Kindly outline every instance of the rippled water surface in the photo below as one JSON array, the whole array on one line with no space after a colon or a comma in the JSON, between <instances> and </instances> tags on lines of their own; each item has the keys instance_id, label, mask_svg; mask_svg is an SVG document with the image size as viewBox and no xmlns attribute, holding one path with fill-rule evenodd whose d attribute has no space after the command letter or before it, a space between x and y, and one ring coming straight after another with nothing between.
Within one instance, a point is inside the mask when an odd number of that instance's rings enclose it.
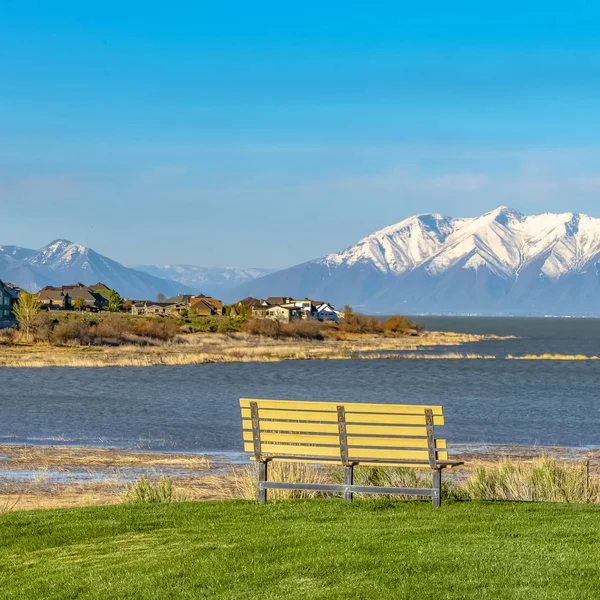
<instances>
[{"instance_id":1,"label":"rippled water surface","mask_svg":"<svg viewBox=\"0 0 600 600\"><path fill-rule=\"evenodd\" d=\"M600 446L600 361L518 361L500 360L380 360L304 361L137 368L72 369L64 368L0 370L0 442L59 443L190 451L237 452L241 450L238 400L240 396L365 402L440 403L445 406L448 424L443 430L451 443L503 443L575 446ZM468 350L499 356L549 353L600 355L600 320L562 319L424 318L419 318L431 329L518 335L520 339L469 346Z\"/></svg>"}]
</instances>

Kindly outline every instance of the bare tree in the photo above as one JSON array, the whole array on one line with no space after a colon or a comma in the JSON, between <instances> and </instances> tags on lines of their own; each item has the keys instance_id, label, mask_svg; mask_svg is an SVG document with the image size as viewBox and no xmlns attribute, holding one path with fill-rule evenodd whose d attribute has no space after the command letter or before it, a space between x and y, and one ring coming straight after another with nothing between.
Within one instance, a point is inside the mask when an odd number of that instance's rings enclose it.
<instances>
[{"instance_id":1,"label":"bare tree","mask_svg":"<svg viewBox=\"0 0 600 600\"><path fill-rule=\"evenodd\" d=\"M13 310L15 316L19 324L21 330L25 332L26 341L30 341L31 335L31 331L34 326L41 307L41 302L38 295L33 294L22 291L21 290L18 301Z\"/></svg>"},{"instance_id":2,"label":"bare tree","mask_svg":"<svg viewBox=\"0 0 600 600\"><path fill-rule=\"evenodd\" d=\"M164 293L158 293L156 297L156 301L162 303L166 302L167 299Z\"/></svg>"}]
</instances>

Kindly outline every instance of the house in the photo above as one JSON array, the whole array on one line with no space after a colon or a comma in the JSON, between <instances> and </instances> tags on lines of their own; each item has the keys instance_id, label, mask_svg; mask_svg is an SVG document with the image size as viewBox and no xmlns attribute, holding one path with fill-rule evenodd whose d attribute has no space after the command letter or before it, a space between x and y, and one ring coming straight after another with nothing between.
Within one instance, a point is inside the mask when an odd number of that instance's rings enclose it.
<instances>
[{"instance_id":1,"label":"house","mask_svg":"<svg viewBox=\"0 0 600 600\"><path fill-rule=\"evenodd\" d=\"M260 319L263 318L267 318L267 311L270 307L269 305L261 304L260 305L252 306L251 310L252 312L252 318Z\"/></svg>"},{"instance_id":2,"label":"house","mask_svg":"<svg viewBox=\"0 0 600 600\"><path fill-rule=\"evenodd\" d=\"M197 297L192 298L190 305L190 310L198 310L200 314L200 312L206 312L206 305L212 308L210 315L217 315L219 316L223 314L223 302L214 298L202 295Z\"/></svg>"},{"instance_id":3,"label":"house","mask_svg":"<svg viewBox=\"0 0 600 600\"><path fill-rule=\"evenodd\" d=\"M200 298L195 298L191 305L190 310L194 310L198 317L199 316L206 317L215 316L222 313L217 311L216 307L212 304L204 299Z\"/></svg>"},{"instance_id":4,"label":"house","mask_svg":"<svg viewBox=\"0 0 600 600\"><path fill-rule=\"evenodd\" d=\"M338 315L334 308L331 304L325 302L313 300L307 298L303 300L293 300L292 302L284 304L283 306L290 307L296 307L300 309L301 313L301 318L306 319L315 319L321 321L328 321L339 322Z\"/></svg>"},{"instance_id":5,"label":"house","mask_svg":"<svg viewBox=\"0 0 600 600\"><path fill-rule=\"evenodd\" d=\"M47 310L71 310L72 306L71 297L68 292L64 292L63 290L48 286L41 290L38 294L42 307Z\"/></svg>"},{"instance_id":6,"label":"house","mask_svg":"<svg viewBox=\"0 0 600 600\"><path fill-rule=\"evenodd\" d=\"M188 308L195 297L194 295L186 294L179 294L179 295L169 298L165 300L166 303L175 304L185 304Z\"/></svg>"},{"instance_id":7,"label":"house","mask_svg":"<svg viewBox=\"0 0 600 600\"><path fill-rule=\"evenodd\" d=\"M276 306L272 306L266 307L266 318L285 323L288 323L293 320L302 319L302 313L301 309L293 305L278 305Z\"/></svg>"},{"instance_id":8,"label":"house","mask_svg":"<svg viewBox=\"0 0 600 600\"><path fill-rule=\"evenodd\" d=\"M76 298L84 298L86 308L91 308L100 309L109 305L109 296L106 292L98 293L91 288L80 283L78 283L72 286L62 286L63 291L68 292L72 299L73 304Z\"/></svg>"},{"instance_id":9,"label":"house","mask_svg":"<svg viewBox=\"0 0 600 600\"><path fill-rule=\"evenodd\" d=\"M267 304L272 306L279 305L283 305L288 304L293 302L293 298L289 297L269 297L265 300Z\"/></svg>"},{"instance_id":10,"label":"house","mask_svg":"<svg viewBox=\"0 0 600 600\"><path fill-rule=\"evenodd\" d=\"M307 298L301 300L297 300L286 297L270 297L265 301L261 301L251 298L245 299L245 303L250 304L253 318L269 318L284 322L289 322L296 319L315 319L321 321L326 321L339 322L339 314L332 305L326 302L312 300ZM270 304L275 300L287 300L278 304Z\"/></svg>"},{"instance_id":11,"label":"house","mask_svg":"<svg viewBox=\"0 0 600 600\"><path fill-rule=\"evenodd\" d=\"M314 313L315 318L320 321L326 321L339 322L338 314L334 307L330 304L326 303L321 303L316 307L316 311Z\"/></svg>"},{"instance_id":12,"label":"house","mask_svg":"<svg viewBox=\"0 0 600 600\"><path fill-rule=\"evenodd\" d=\"M240 305L246 308L251 310L256 306L260 306L266 304L265 300L261 300L252 297L248 297L244 299L237 302L234 306Z\"/></svg>"},{"instance_id":13,"label":"house","mask_svg":"<svg viewBox=\"0 0 600 600\"><path fill-rule=\"evenodd\" d=\"M139 301L132 304L131 313L135 315L169 315L187 308L187 305L182 303L161 302L149 301Z\"/></svg>"},{"instance_id":14,"label":"house","mask_svg":"<svg viewBox=\"0 0 600 600\"><path fill-rule=\"evenodd\" d=\"M4 286L6 290L11 296L11 306L13 307L18 301L19 296L22 290L21 288L9 282L4 282Z\"/></svg>"},{"instance_id":15,"label":"house","mask_svg":"<svg viewBox=\"0 0 600 600\"><path fill-rule=\"evenodd\" d=\"M54 309L54 303L58 301L62 304L61 308L67 310L74 306L77 298L82 298L85 303L84 309L89 310L97 310L108 306L109 302L109 294L105 292L100 293L96 292L90 287L79 282L73 285L66 285L58 287L47 286L40 291L40 297L43 301L46 299L45 303ZM70 306L64 306L64 298L68 295L70 299ZM55 294L50 292L61 292L64 294Z\"/></svg>"},{"instance_id":16,"label":"house","mask_svg":"<svg viewBox=\"0 0 600 600\"><path fill-rule=\"evenodd\" d=\"M0 320L5 320L12 319L13 317L12 309L13 305L13 295L11 292L9 287L0 280Z\"/></svg>"}]
</instances>

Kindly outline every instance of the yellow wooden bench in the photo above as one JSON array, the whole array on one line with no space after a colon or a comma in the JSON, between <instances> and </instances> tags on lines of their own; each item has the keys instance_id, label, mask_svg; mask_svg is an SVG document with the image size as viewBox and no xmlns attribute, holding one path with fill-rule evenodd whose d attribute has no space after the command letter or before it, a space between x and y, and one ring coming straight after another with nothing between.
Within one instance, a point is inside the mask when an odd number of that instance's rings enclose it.
<instances>
[{"instance_id":1,"label":"yellow wooden bench","mask_svg":"<svg viewBox=\"0 0 600 600\"><path fill-rule=\"evenodd\" d=\"M434 427L444 425L443 407L439 406L406 405L274 400L241 398L240 403L242 415L244 450L253 453L251 458L259 463L258 482L258 502L265 503L267 499L267 489L285 489L342 492L346 501L351 501L354 493L396 494L432 497L433 506L440 507L442 492L441 473L444 468L456 466L464 463L449 460L446 440L434 438ZM432 468L432 488L408 488L353 485L353 467L359 464L369 466ZM338 464L345 467L345 483L341 485L268 481L268 463L272 461Z\"/></svg>"}]
</instances>

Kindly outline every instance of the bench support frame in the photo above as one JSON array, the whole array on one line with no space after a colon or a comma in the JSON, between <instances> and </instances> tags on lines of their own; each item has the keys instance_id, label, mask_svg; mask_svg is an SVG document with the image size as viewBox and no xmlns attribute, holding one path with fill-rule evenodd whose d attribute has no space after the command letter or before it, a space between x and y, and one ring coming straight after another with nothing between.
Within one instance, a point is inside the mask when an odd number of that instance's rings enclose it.
<instances>
[{"instance_id":1,"label":"bench support frame","mask_svg":"<svg viewBox=\"0 0 600 600\"><path fill-rule=\"evenodd\" d=\"M253 442L255 459L258 463L258 482L257 499L259 503L265 504L267 501L267 489L263 484L267 483L268 479L268 463L262 456L260 432L259 410L257 402L251 402L250 404L253 436Z\"/></svg>"},{"instance_id":2,"label":"bench support frame","mask_svg":"<svg viewBox=\"0 0 600 600\"><path fill-rule=\"evenodd\" d=\"M428 497L432 497L434 506L439 506L441 503L441 498L439 494L439 490L431 488L407 488L380 486L369 486L338 484L323 484L305 483L279 482L259 481L259 490L277 489L303 490L336 493L351 494L355 493L401 495L410 495ZM440 502L436 504L436 498ZM441 471L436 471L436 473L441 473Z\"/></svg>"}]
</instances>

